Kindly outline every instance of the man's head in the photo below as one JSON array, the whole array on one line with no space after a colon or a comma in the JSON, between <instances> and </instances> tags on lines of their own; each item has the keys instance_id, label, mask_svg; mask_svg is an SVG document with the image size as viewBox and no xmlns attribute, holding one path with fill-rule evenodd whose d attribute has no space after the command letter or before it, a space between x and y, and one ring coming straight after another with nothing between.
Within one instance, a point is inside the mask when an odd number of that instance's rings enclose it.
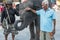
<instances>
[{"instance_id":1,"label":"man's head","mask_svg":"<svg viewBox=\"0 0 60 40\"><path fill-rule=\"evenodd\" d=\"M27 0L21 0L22 3L25 2L29 1Z\"/></svg>"},{"instance_id":2,"label":"man's head","mask_svg":"<svg viewBox=\"0 0 60 40\"><path fill-rule=\"evenodd\" d=\"M12 2L8 1L7 3L6 1L6 6L8 7L12 7Z\"/></svg>"},{"instance_id":3,"label":"man's head","mask_svg":"<svg viewBox=\"0 0 60 40\"><path fill-rule=\"evenodd\" d=\"M43 2L42 0L42 8L45 10L48 8L49 4L48 0L44 0Z\"/></svg>"}]
</instances>

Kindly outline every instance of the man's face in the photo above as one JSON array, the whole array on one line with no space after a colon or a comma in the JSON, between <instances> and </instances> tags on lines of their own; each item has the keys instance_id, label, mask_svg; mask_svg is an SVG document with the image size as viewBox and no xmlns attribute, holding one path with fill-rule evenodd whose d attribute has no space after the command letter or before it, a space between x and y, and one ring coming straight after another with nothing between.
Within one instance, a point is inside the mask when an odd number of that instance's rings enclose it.
<instances>
[{"instance_id":1,"label":"man's face","mask_svg":"<svg viewBox=\"0 0 60 40\"><path fill-rule=\"evenodd\" d=\"M7 6L9 9L12 5L7 4Z\"/></svg>"},{"instance_id":2,"label":"man's face","mask_svg":"<svg viewBox=\"0 0 60 40\"><path fill-rule=\"evenodd\" d=\"M44 3L42 3L42 8L46 10L48 7L48 5Z\"/></svg>"}]
</instances>

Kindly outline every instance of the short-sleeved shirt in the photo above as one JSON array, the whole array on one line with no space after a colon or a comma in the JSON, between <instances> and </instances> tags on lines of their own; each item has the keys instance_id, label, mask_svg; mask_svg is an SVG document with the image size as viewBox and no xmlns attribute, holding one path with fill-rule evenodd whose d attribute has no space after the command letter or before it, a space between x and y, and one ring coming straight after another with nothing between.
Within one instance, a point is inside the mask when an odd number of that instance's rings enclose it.
<instances>
[{"instance_id":1,"label":"short-sleeved shirt","mask_svg":"<svg viewBox=\"0 0 60 40\"><path fill-rule=\"evenodd\" d=\"M43 9L36 11L37 15L40 15L40 29L41 31L52 32L53 28L53 23L52 25L53 19L56 19L55 12L53 9L48 8L46 11Z\"/></svg>"}]
</instances>

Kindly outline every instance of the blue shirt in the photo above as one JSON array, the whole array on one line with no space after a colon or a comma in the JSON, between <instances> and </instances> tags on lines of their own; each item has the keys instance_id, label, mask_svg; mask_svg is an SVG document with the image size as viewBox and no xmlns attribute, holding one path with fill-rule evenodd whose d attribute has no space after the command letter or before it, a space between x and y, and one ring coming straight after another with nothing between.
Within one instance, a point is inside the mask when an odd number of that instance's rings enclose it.
<instances>
[{"instance_id":1,"label":"blue shirt","mask_svg":"<svg viewBox=\"0 0 60 40\"><path fill-rule=\"evenodd\" d=\"M55 16L55 11L52 9L48 8L46 11L43 9L36 11L37 15L40 15L40 30L43 31L48 32L52 32L53 28L52 21L53 23L53 19L57 18Z\"/></svg>"}]
</instances>

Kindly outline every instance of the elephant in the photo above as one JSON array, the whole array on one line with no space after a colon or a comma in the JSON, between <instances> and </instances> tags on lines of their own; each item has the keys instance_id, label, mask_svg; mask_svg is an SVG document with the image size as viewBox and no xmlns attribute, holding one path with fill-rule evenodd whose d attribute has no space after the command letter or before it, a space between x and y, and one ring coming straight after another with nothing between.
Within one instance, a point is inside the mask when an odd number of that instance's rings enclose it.
<instances>
[{"instance_id":1,"label":"elephant","mask_svg":"<svg viewBox=\"0 0 60 40\"><path fill-rule=\"evenodd\" d=\"M35 14L32 12L30 11L23 13L23 14L21 13L20 15L22 14L22 18L20 18L21 20L19 20L17 22L15 22L15 28L16 28L16 30L21 30L28 26L34 20L37 18L37 14ZM19 10L24 10L26 7L29 7L35 10L39 10L39 9L42 9L42 6L41 6L42 0L29 0L27 3L23 3L24 4L20 3L20 5L19 5ZM17 25L18 22L21 22L21 24L19 28ZM22 20L23 20L23 21Z\"/></svg>"},{"instance_id":2,"label":"elephant","mask_svg":"<svg viewBox=\"0 0 60 40\"><path fill-rule=\"evenodd\" d=\"M23 3L19 5L20 9L19 7L20 12L21 10L23 11L21 12L20 13L20 20L16 21L14 25L15 29L19 31L24 29L25 28L34 20L35 20L37 16L35 12L34 14L33 12L29 10L30 11L27 11L23 10L27 7L33 8L33 3L29 1L30 2ZM20 27L17 26L18 22L22 23L21 24Z\"/></svg>"}]
</instances>

